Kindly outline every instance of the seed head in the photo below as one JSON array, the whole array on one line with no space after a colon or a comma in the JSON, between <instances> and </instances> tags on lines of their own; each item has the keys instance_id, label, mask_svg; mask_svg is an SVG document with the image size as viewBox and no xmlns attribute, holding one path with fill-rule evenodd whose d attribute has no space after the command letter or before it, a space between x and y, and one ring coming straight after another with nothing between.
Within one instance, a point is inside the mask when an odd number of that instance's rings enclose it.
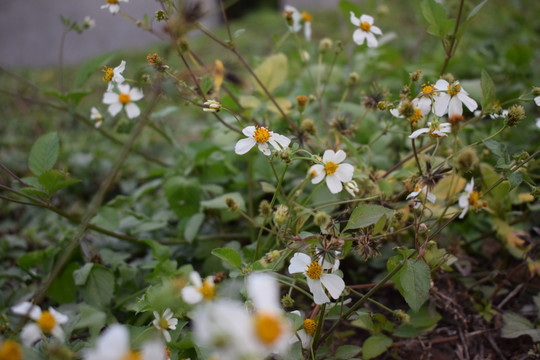
<instances>
[{"instance_id":1,"label":"seed head","mask_svg":"<svg viewBox=\"0 0 540 360\"><path fill-rule=\"evenodd\" d=\"M347 85L348 87L352 87L356 85L359 80L360 77L358 73L354 72L353 72L351 73L350 73L348 78Z\"/></svg>"},{"instance_id":2,"label":"seed head","mask_svg":"<svg viewBox=\"0 0 540 360\"><path fill-rule=\"evenodd\" d=\"M283 296L281 300L281 303L284 308L290 308L294 306L294 300L291 296L287 294L288 295Z\"/></svg>"},{"instance_id":3,"label":"seed head","mask_svg":"<svg viewBox=\"0 0 540 360\"><path fill-rule=\"evenodd\" d=\"M326 226L329 222L330 221L330 217L326 212L322 211L316 213L314 217L314 222L316 226L322 227Z\"/></svg>"},{"instance_id":4,"label":"seed head","mask_svg":"<svg viewBox=\"0 0 540 360\"><path fill-rule=\"evenodd\" d=\"M525 113L525 109L520 105L516 104L514 105L513 105L509 108L506 120L506 125L510 127L516 127L520 121L524 119L526 117Z\"/></svg>"},{"instance_id":5,"label":"seed head","mask_svg":"<svg viewBox=\"0 0 540 360\"><path fill-rule=\"evenodd\" d=\"M262 200L259 205L259 213L263 218L267 218L271 216L273 211L272 212L272 208L270 204L267 200Z\"/></svg>"},{"instance_id":6,"label":"seed head","mask_svg":"<svg viewBox=\"0 0 540 360\"><path fill-rule=\"evenodd\" d=\"M422 74L422 70L416 70L416 71L409 74L410 80L413 82L417 82L421 80Z\"/></svg>"},{"instance_id":7,"label":"seed head","mask_svg":"<svg viewBox=\"0 0 540 360\"><path fill-rule=\"evenodd\" d=\"M319 44L319 50L321 53L325 53L331 50L333 46L334 45L332 40L329 38L322 38Z\"/></svg>"},{"instance_id":8,"label":"seed head","mask_svg":"<svg viewBox=\"0 0 540 360\"><path fill-rule=\"evenodd\" d=\"M288 213L288 207L285 205L278 205L274 214L274 220L277 225L281 225L285 223L287 219Z\"/></svg>"},{"instance_id":9,"label":"seed head","mask_svg":"<svg viewBox=\"0 0 540 360\"><path fill-rule=\"evenodd\" d=\"M475 167L478 162L478 158L475 149L470 147L467 147L461 151L457 157L454 162L454 166L462 173L467 173L472 171Z\"/></svg>"},{"instance_id":10,"label":"seed head","mask_svg":"<svg viewBox=\"0 0 540 360\"><path fill-rule=\"evenodd\" d=\"M226 197L225 201L226 205L227 206L229 210L233 212L238 210L239 206L237 202L231 197Z\"/></svg>"}]
</instances>

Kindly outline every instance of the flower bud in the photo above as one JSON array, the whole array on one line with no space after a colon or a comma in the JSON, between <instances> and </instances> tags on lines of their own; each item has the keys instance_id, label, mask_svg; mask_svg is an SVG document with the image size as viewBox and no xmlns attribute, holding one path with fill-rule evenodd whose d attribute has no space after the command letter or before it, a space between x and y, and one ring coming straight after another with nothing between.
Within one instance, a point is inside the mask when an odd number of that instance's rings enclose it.
<instances>
[{"instance_id":1,"label":"flower bud","mask_svg":"<svg viewBox=\"0 0 540 360\"><path fill-rule=\"evenodd\" d=\"M281 303L284 308L290 308L294 306L294 301L291 296L287 294L288 295L283 296L281 300Z\"/></svg>"},{"instance_id":2,"label":"flower bud","mask_svg":"<svg viewBox=\"0 0 540 360\"><path fill-rule=\"evenodd\" d=\"M416 70L415 72L409 73L410 80L413 82L419 82L422 76L422 70Z\"/></svg>"},{"instance_id":3,"label":"flower bud","mask_svg":"<svg viewBox=\"0 0 540 360\"><path fill-rule=\"evenodd\" d=\"M298 109L301 112L303 112L305 109L306 104L308 100L308 98L304 95L300 95L296 97Z\"/></svg>"},{"instance_id":4,"label":"flower bud","mask_svg":"<svg viewBox=\"0 0 540 360\"><path fill-rule=\"evenodd\" d=\"M237 211L239 207L238 203L231 197L226 197L225 200L226 205L230 211Z\"/></svg>"},{"instance_id":5,"label":"flower bud","mask_svg":"<svg viewBox=\"0 0 540 360\"><path fill-rule=\"evenodd\" d=\"M321 212L317 212L314 217L314 221L315 225L319 227L323 227L327 225L330 220L330 216L325 212L323 211L319 211Z\"/></svg>"},{"instance_id":6,"label":"flower bud","mask_svg":"<svg viewBox=\"0 0 540 360\"><path fill-rule=\"evenodd\" d=\"M266 218L270 217L272 214L272 208L270 204L267 200L262 200L259 205L259 213L261 217Z\"/></svg>"},{"instance_id":7,"label":"flower bud","mask_svg":"<svg viewBox=\"0 0 540 360\"><path fill-rule=\"evenodd\" d=\"M308 118L307 118L303 120L301 124L301 130L306 133L311 135L315 135L317 132L317 130L313 120Z\"/></svg>"},{"instance_id":8,"label":"flower bud","mask_svg":"<svg viewBox=\"0 0 540 360\"><path fill-rule=\"evenodd\" d=\"M467 147L460 152L454 161L454 165L459 172L464 173L471 172L474 168L478 162L478 158L475 150L471 147Z\"/></svg>"},{"instance_id":9,"label":"flower bud","mask_svg":"<svg viewBox=\"0 0 540 360\"><path fill-rule=\"evenodd\" d=\"M347 85L348 87L352 87L355 86L359 79L359 74L355 72L351 72L353 73L350 73L348 78Z\"/></svg>"},{"instance_id":10,"label":"flower bud","mask_svg":"<svg viewBox=\"0 0 540 360\"><path fill-rule=\"evenodd\" d=\"M334 45L332 40L329 38L322 38L319 44L319 50L321 53L325 53L331 50L333 46Z\"/></svg>"},{"instance_id":11,"label":"flower bud","mask_svg":"<svg viewBox=\"0 0 540 360\"><path fill-rule=\"evenodd\" d=\"M506 125L510 127L514 127L518 125L518 123L526 117L525 115L525 111L523 107L523 106L515 104L511 106L508 110L508 112L506 120Z\"/></svg>"},{"instance_id":12,"label":"flower bud","mask_svg":"<svg viewBox=\"0 0 540 360\"><path fill-rule=\"evenodd\" d=\"M288 213L288 207L284 205L278 205L274 214L274 220L277 225L281 225L285 223L287 219Z\"/></svg>"},{"instance_id":13,"label":"flower bud","mask_svg":"<svg viewBox=\"0 0 540 360\"><path fill-rule=\"evenodd\" d=\"M532 91L532 95L536 97L536 96L540 96L540 87L534 87Z\"/></svg>"},{"instance_id":14,"label":"flower bud","mask_svg":"<svg viewBox=\"0 0 540 360\"><path fill-rule=\"evenodd\" d=\"M167 18L166 13L162 10L157 10L155 14L155 18L159 21L167 20Z\"/></svg>"}]
</instances>

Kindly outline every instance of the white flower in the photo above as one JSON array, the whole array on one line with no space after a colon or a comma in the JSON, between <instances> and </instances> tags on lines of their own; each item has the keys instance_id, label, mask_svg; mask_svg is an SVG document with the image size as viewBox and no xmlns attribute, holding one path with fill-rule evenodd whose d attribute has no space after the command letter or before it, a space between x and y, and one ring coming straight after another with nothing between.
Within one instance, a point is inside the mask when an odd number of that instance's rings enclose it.
<instances>
[{"instance_id":1,"label":"white flower","mask_svg":"<svg viewBox=\"0 0 540 360\"><path fill-rule=\"evenodd\" d=\"M221 108L221 104L218 102L214 100L209 100L203 103L204 107L203 106L203 111L208 112L218 112Z\"/></svg>"},{"instance_id":2,"label":"white flower","mask_svg":"<svg viewBox=\"0 0 540 360\"><path fill-rule=\"evenodd\" d=\"M252 319L250 315L247 311L244 304L226 299L221 299L216 301L207 303L201 306L197 307L193 313L193 334L198 346L210 348L213 352L213 356L223 360L254 359L263 359L263 354L256 356L260 350L259 346L252 330Z\"/></svg>"},{"instance_id":3,"label":"white flower","mask_svg":"<svg viewBox=\"0 0 540 360\"><path fill-rule=\"evenodd\" d=\"M167 329L175 330L179 319L173 318L173 314L170 308L168 308L164 311L161 317L157 311L153 312L155 318L152 323L157 330L161 331L167 343L171 341L171 337Z\"/></svg>"},{"instance_id":4,"label":"white flower","mask_svg":"<svg viewBox=\"0 0 540 360\"><path fill-rule=\"evenodd\" d=\"M415 190L408 195L407 199L413 198L415 201L415 208L419 207L421 203L417 198L421 195L425 196L426 200L432 203L435 203L436 199L436 197L433 193L429 192L427 185L422 186L422 182L415 185Z\"/></svg>"},{"instance_id":5,"label":"white flower","mask_svg":"<svg viewBox=\"0 0 540 360\"><path fill-rule=\"evenodd\" d=\"M428 122L428 127L419 129L413 132L409 137L410 139L414 139L418 137L418 136L422 134L427 133L432 137L436 138L443 137L447 136L451 131L451 123L440 123L437 121L432 122Z\"/></svg>"},{"instance_id":6,"label":"white flower","mask_svg":"<svg viewBox=\"0 0 540 360\"><path fill-rule=\"evenodd\" d=\"M11 308L12 312L18 315L27 316L36 322L27 324L26 323L21 332L21 340L26 346L30 346L40 339L41 339L42 334L50 334L52 335L61 341L64 341L64 332L60 325L64 324L68 321L68 317L65 315L60 313L50 306L48 310L42 311L40 307L29 302L23 302Z\"/></svg>"},{"instance_id":7,"label":"white flower","mask_svg":"<svg viewBox=\"0 0 540 360\"><path fill-rule=\"evenodd\" d=\"M139 107L132 102L139 100L143 98L143 91L137 88L130 89L130 86L126 84L119 84L118 87L119 93L109 90L104 93L103 99L103 103L109 105L108 110L111 115L116 116L124 107L128 118L132 119L140 115L140 111Z\"/></svg>"},{"instance_id":8,"label":"white flower","mask_svg":"<svg viewBox=\"0 0 540 360\"><path fill-rule=\"evenodd\" d=\"M191 304L195 304L200 302L203 300L208 301L212 300L215 296L215 291L214 276L208 276L203 282L198 272L194 271L190 275L190 280L192 285L182 288L182 297L185 302Z\"/></svg>"},{"instance_id":9,"label":"white flower","mask_svg":"<svg viewBox=\"0 0 540 360\"><path fill-rule=\"evenodd\" d=\"M130 0L106 0L106 3L100 7L102 8L100 9L108 8L111 14L115 14L119 12L120 8L118 3L121 2L126 2L126 3Z\"/></svg>"},{"instance_id":10,"label":"white flower","mask_svg":"<svg viewBox=\"0 0 540 360\"><path fill-rule=\"evenodd\" d=\"M311 28L311 24L313 19L311 15L307 12L303 11L301 14L301 19L303 24L304 30L304 35L307 41L310 41L311 39L312 32Z\"/></svg>"},{"instance_id":11,"label":"white flower","mask_svg":"<svg viewBox=\"0 0 540 360\"><path fill-rule=\"evenodd\" d=\"M284 8L284 15L287 21L287 24L290 31L295 33L301 30L302 26L301 23L302 17L298 10L294 7L287 4Z\"/></svg>"},{"instance_id":12,"label":"white flower","mask_svg":"<svg viewBox=\"0 0 540 360\"><path fill-rule=\"evenodd\" d=\"M91 110L90 119L93 120L94 120L94 124L95 128L99 128L102 125L103 121L103 117L102 115L96 107L92 107Z\"/></svg>"},{"instance_id":13,"label":"white flower","mask_svg":"<svg viewBox=\"0 0 540 360\"><path fill-rule=\"evenodd\" d=\"M410 121L411 124L416 125L418 122L423 116L423 112L419 105L419 103L418 99L415 99L409 103L412 105L413 114L409 117ZM390 110L390 112L394 117L399 118L404 118L404 115L401 114L402 108L402 107L408 105L402 100L396 108Z\"/></svg>"},{"instance_id":14,"label":"white flower","mask_svg":"<svg viewBox=\"0 0 540 360\"><path fill-rule=\"evenodd\" d=\"M120 64L116 67L114 69L110 67L105 66L103 70L101 71L105 73L103 80L108 83L107 91L111 91L115 84L119 85L123 83L125 79L122 74L125 69L126 63L123 59Z\"/></svg>"},{"instance_id":15,"label":"white flower","mask_svg":"<svg viewBox=\"0 0 540 360\"><path fill-rule=\"evenodd\" d=\"M323 285L328 291L333 299L338 299L344 289L345 285L344 281L338 276L334 274L324 272L324 270L330 269L334 271L336 267L330 263L326 261L321 257L319 261L312 261L311 257L303 253L295 253L290 262L288 270L290 274L299 273L303 273L306 277L307 283L310 290L314 296L314 302L317 304L322 304L330 301L323 288Z\"/></svg>"},{"instance_id":16,"label":"white flower","mask_svg":"<svg viewBox=\"0 0 540 360\"><path fill-rule=\"evenodd\" d=\"M377 38L376 40L375 35L382 35L382 31L378 27L373 25L374 20L372 16L366 15L361 15L358 19L352 11L350 13L350 19L351 23L359 28L354 31L353 35L353 39L356 44L361 45L367 40L367 47L377 47L378 43Z\"/></svg>"},{"instance_id":17,"label":"white flower","mask_svg":"<svg viewBox=\"0 0 540 360\"><path fill-rule=\"evenodd\" d=\"M360 191L357 183L353 179L345 184L345 189L351 196L355 197L359 192Z\"/></svg>"},{"instance_id":18,"label":"white flower","mask_svg":"<svg viewBox=\"0 0 540 360\"><path fill-rule=\"evenodd\" d=\"M540 96L536 96L534 99L536 105L539 106L540 106Z\"/></svg>"},{"instance_id":19,"label":"white flower","mask_svg":"<svg viewBox=\"0 0 540 360\"><path fill-rule=\"evenodd\" d=\"M437 97L439 93L435 92L435 87L428 82L427 84L423 84L422 89L418 96L413 100L413 104L419 108L424 116L428 115L434 106L434 100L433 102L434 97Z\"/></svg>"},{"instance_id":20,"label":"white flower","mask_svg":"<svg viewBox=\"0 0 540 360\"><path fill-rule=\"evenodd\" d=\"M468 212L469 206L479 207L484 206L479 201L480 195L478 191L474 190L474 178L471 178L471 181L466 185L464 190L465 194L461 195L458 201L459 206L463 209L459 217L460 219L464 218L467 212Z\"/></svg>"},{"instance_id":21,"label":"white flower","mask_svg":"<svg viewBox=\"0 0 540 360\"><path fill-rule=\"evenodd\" d=\"M269 156L271 152L268 146L268 142L277 150L287 149L291 141L285 136L270 131L265 127L248 126L242 130L243 134L248 138L239 140L236 144L235 149L236 154L241 155L246 153L257 144L259 149L264 155Z\"/></svg>"},{"instance_id":22,"label":"white flower","mask_svg":"<svg viewBox=\"0 0 540 360\"><path fill-rule=\"evenodd\" d=\"M143 344L140 351L135 351L131 349L128 329L124 326L119 324L113 324L106 329L98 338L94 349L88 349L83 352L83 360L119 360L130 359L153 360L163 360L167 359L164 346L158 341L150 341Z\"/></svg>"},{"instance_id":23,"label":"white flower","mask_svg":"<svg viewBox=\"0 0 540 360\"><path fill-rule=\"evenodd\" d=\"M95 20L93 19L89 16L85 16L84 20L83 21L83 28L89 29L93 29L91 28L95 27Z\"/></svg>"},{"instance_id":24,"label":"white flower","mask_svg":"<svg viewBox=\"0 0 540 360\"><path fill-rule=\"evenodd\" d=\"M311 345L312 338L317 328L317 321L312 319L306 318L297 310L291 312L291 314L297 315L301 318L304 318L302 326L299 330L297 330L295 335L291 338L290 343L294 343L300 339L301 344L302 348L306 349L310 349Z\"/></svg>"},{"instance_id":25,"label":"white flower","mask_svg":"<svg viewBox=\"0 0 540 360\"><path fill-rule=\"evenodd\" d=\"M255 337L264 350L264 353L271 354L271 353L286 354L288 350L290 337L292 333L291 326L284 314L280 305L279 294L279 286L276 280L272 275L263 273L254 273L247 278L247 291L249 296L253 303L254 308L253 321L253 329Z\"/></svg>"},{"instance_id":26,"label":"white flower","mask_svg":"<svg viewBox=\"0 0 540 360\"><path fill-rule=\"evenodd\" d=\"M311 166L308 172L313 178L312 181L313 184L319 184L326 176L326 183L331 193L335 194L341 192L343 188L342 183L347 183L352 180L354 169L352 165L345 163L342 164L346 157L344 150L339 150L335 152L332 150L326 150L323 155L322 161L324 165L318 164Z\"/></svg>"},{"instance_id":27,"label":"white flower","mask_svg":"<svg viewBox=\"0 0 540 360\"><path fill-rule=\"evenodd\" d=\"M462 115L463 112L462 103L472 112L477 108L477 104L460 85L459 81L454 81L451 85L445 79L440 79L435 83L435 88L438 92L438 96L435 97L434 106L436 115L440 117L448 113L448 118L455 114Z\"/></svg>"}]
</instances>

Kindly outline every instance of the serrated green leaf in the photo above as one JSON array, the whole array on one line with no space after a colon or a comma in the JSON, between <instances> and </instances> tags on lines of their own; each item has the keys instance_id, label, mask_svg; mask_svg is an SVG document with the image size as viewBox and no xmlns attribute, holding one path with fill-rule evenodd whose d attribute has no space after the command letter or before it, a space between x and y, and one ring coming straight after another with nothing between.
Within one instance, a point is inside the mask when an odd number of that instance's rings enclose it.
<instances>
[{"instance_id":1,"label":"serrated green leaf","mask_svg":"<svg viewBox=\"0 0 540 360\"><path fill-rule=\"evenodd\" d=\"M270 93L283 83L287 79L288 71L288 61L286 56L282 53L277 53L279 54L272 55L265 59L254 71L261 82ZM264 91L258 83L254 80L254 84L260 93L265 95Z\"/></svg>"},{"instance_id":2,"label":"serrated green leaf","mask_svg":"<svg viewBox=\"0 0 540 360\"><path fill-rule=\"evenodd\" d=\"M28 162L29 167L34 175L39 176L48 170L52 169L58 158L59 152L59 140L57 132L52 132L41 136L41 137L36 140L31 149Z\"/></svg>"},{"instance_id":3,"label":"serrated green leaf","mask_svg":"<svg viewBox=\"0 0 540 360\"><path fill-rule=\"evenodd\" d=\"M488 73L484 70L482 70L481 75L481 85L483 98L482 103L482 108L487 109L491 108L494 102L495 98L495 87L493 81Z\"/></svg>"},{"instance_id":4,"label":"serrated green leaf","mask_svg":"<svg viewBox=\"0 0 540 360\"><path fill-rule=\"evenodd\" d=\"M510 190L514 189L515 188L521 184L523 180L523 176L521 172L517 171L518 172L515 172L507 174L507 180L509 181L510 185Z\"/></svg>"},{"instance_id":5,"label":"serrated green leaf","mask_svg":"<svg viewBox=\"0 0 540 360\"><path fill-rule=\"evenodd\" d=\"M371 336L364 341L362 348L362 356L365 360L374 358L384 353L392 344L392 339L384 335L375 335Z\"/></svg>"},{"instance_id":6,"label":"serrated green leaf","mask_svg":"<svg viewBox=\"0 0 540 360\"><path fill-rule=\"evenodd\" d=\"M484 144L496 157L501 158L505 158L506 150L506 149L505 145L494 140L483 141Z\"/></svg>"},{"instance_id":7,"label":"serrated green leaf","mask_svg":"<svg viewBox=\"0 0 540 360\"><path fill-rule=\"evenodd\" d=\"M359 354L362 350L363 349L359 346L353 345L343 345L339 347L334 356L335 359L350 359L354 357Z\"/></svg>"},{"instance_id":8,"label":"serrated green leaf","mask_svg":"<svg viewBox=\"0 0 540 360\"><path fill-rule=\"evenodd\" d=\"M88 328L92 337L97 336L105 324L106 322L106 316L105 312L91 306L84 304L80 304L78 307L79 319L75 325L73 329L83 329Z\"/></svg>"},{"instance_id":9,"label":"serrated green leaf","mask_svg":"<svg viewBox=\"0 0 540 360\"><path fill-rule=\"evenodd\" d=\"M393 214L395 210L389 209L379 205L363 204L354 209L344 230L364 228L371 225L376 224L379 219L384 215L389 219Z\"/></svg>"},{"instance_id":10,"label":"serrated green leaf","mask_svg":"<svg viewBox=\"0 0 540 360\"><path fill-rule=\"evenodd\" d=\"M198 213L200 205L200 184L198 179L194 178L187 178L179 176L175 176L166 180L163 186L167 200L172 209L177 215L179 218L191 216Z\"/></svg>"},{"instance_id":11,"label":"serrated green leaf","mask_svg":"<svg viewBox=\"0 0 540 360\"><path fill-rule=\"evenodd\" d=\"M114 292L114 274L108 269L98 264L94 264L86 280L85 284L81 288L81 293L84 300L91 305L101 309L105 308L111 302Z\"/></svg>"},{"instance_id":12,"label":"serrated green leaf","mask_svg":"<svg viewBox=\"0 0 540 360\"><path fill-rule=\"evenodd\" d=\"M39 183L49 192L49 196L60 190L75 183L80 181L76 179L68 179L67 175L57 170L51 169L41 174L38 179Z\"/></svg>"},{"instance_id":13,"label":"serrated green leaf","mask_svg":"<svg viewBox=\"0 0 540 360\"><path fill-rule=\"evenodd\" d=\"M242 266L242 260L240 254L238 254L235 250L228 248L218 248L213 250L212 249L211 253L236 268L241 268Z\"/></svg>"},{"instance_id":14,"label":"serrated green leaf","mask_svg":"<svg viewBox=\"0 0 540 360\"><path fill-rule=\"evenodd\" d=\"M429 291L431 280L430 270L427 264L422 261L418 261L408 260L400 271L395 276L399 277L399 281L401 285L401 293L407 303L413 311L417 312L429 296Z\"/></svg>"},{"instance_id":15,"label":"serrated green leaf","mask_svg":"<svg viewBox=\"0 0 540 360\"><path fill-rule=\"evenodd\" d=\"M94 263L86 263L83 267L73 272L73 277L75 285L80 286L82 286L86 284L89 275L93 267Z\"/></svg>"},{"instance_id":16,"label":"serrated green leaf","mask_svg":"<svg viewBox=\"0 0 540 360\"><path fill-rule=\"evenodd\" d=\"M438 37L442 37L446 34L445 30L448 19L447 18L446 10L440 4L433 0L424 0L421 4L422 13L429 25L428 32Z\"/></svg>"},{"instance_id":17,"label":"serrated green leaf","mask_svg":"<svg viewBox=\"0 0 540 360\"><path fill-rule=\"evenodd\" d=\"M518 314L509 312L503 314L503 320L504 324L500 335L504 338L516 338L523 335L527 335L531 337L534 342L540 342L540 329L535 329L532 323L527 319Z\"/></svg>"}]
</instances>

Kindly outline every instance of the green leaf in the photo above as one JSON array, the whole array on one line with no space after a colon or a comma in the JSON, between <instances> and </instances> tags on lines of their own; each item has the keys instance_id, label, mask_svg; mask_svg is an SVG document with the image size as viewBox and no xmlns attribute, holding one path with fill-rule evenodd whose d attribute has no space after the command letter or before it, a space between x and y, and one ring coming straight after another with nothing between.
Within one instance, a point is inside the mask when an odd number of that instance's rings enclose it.
<instances>
[{"instance_id":1,"label":"green leaf","mask_svg":"<svg viewBox=\"0 0 540 360\"><path fill-rule=\"evenodd\" d=\"M515 188L521 184L523 180L523 176L521 172L517 171L518 172L515 172L507 174L507 180L509 181L510 185L510 190L514 188Z\"/></svg>"},{"instance_id":2,"label":"green leaf","mask_svg":"<svg viewBox=\"0 0 540 360\"><path fill-rule=\"evenodd\" d=\"M241 255L234 250L229 248L219 248L212 250L211 253L236 268L241 268L242 266L242 262Z\"/></svg>"},{"instance_id":3,"label":"green leaf","mask_svg":"<svg viewBox=\"0 0 540 360\"><path fill-rule=\"evenodd\" d=\"M47 296L54 301L60 304L72 302L75 300L77 292L77 288L75 284L73 276L73 272L78 268L78 264L74 262L70 262L64 269L60 275L56 277L49 288L47 292Z\"/></svg>"},{"instance_id":4,"label":"green leaf","mask_svg":"<svg viewBox=\"0 0 540 360\"><path fill-rule=\"evenodd\" d=\"M498 158L504 158L506 153L506 149L505 145L494 140L489 140L483 142L486 147Z\"/></svg>"},{"instance_id":5,"label":"green leaf","mask_svg":"<svg viewBox=\"0 0 540 360\"><path fill-rule=\"evenodd\" d=\"M57 170L51 169L41 174L38 179L39 182L49 193L51 195L60 190L75 183L80 181L76 179L68 179L67 175Z\"/></svg>"},{"instance_id":6,"label":"green leaf","mask_svg":"<svg viewBox=\"0 0 540 360\"><path fill-rule=\"evenodd\" d=\"M483 0L483 1L473 8L467 17L466 20L469 20L473 18L481 9L487 2L489 0Z\"/></svg>"},{"instance_id":7,"label":"green leaf","mask_svg":"<svg viewBox=\"0 0 540 360\"><path fill-rule=\"evenodd\" d=\"M17 258L16 262L18 266L27 271L34 267L38 265L42 265L45 269L49 263L53 262L54 258L58 252L58 248L52 246L45 249L25 253L25 254Z\"/></svg>"},{"instance_id":8,"label":"green leaf","mask_svg":"<svg viewBox=\"0 0 540 360\"><path fill-rule=\"evenodd\" d=\"M169 260L171 256L169 247L161 244L153 240L147 239L143 241L151 248L152 252L152 254L157 261L163 262Z\"/></svg>"},{"instance_id":9,"label":"green leaf","mask_svg":"<svg viewBox=\"0 0 540 360\"><path fill-rule=\"evenodd\" d=\"M354 357L359 354L362 350L362 348L358 346L354 345L343 345L338 348L338 349L335 354L334 358L337 359L350 359Z\"/></svg>"},{"instance_id":10,"label":"green leaf","mask_svg":"<svg viewBox=\"0 0 540 360\"><path fill-rule=\"evenodd\" d=\"M423 307L417 312L410 310L406 313L409 315L410 321L401 324L392 335L396 336L410 338L417 337L423 333L431 331L435 328L442 317L440 314L435 311L431 311L427 306Z\"/></svg>"},{"instance_id":11,"label":"green leaf","mask_svg":"<svg viewBox=\"0 0 540 360\"><path fill-rule=\"evenodd\" d=\"M355 208L344 230L353 229L364 228L371 225L376 224L384 214L388 219L394 214L394 210L383 207L384 206L376 205L365 204L359 206Z\"/></svg>"},{"instance_id":12,"label":"green leaf","mask_svg":"<svg viewBox=\"0 0 540 360\"><path fill-rule=\"evenodd\" d=\"M418 311L429 296L429 291L431 280L430 270L427 264L422 261L418 261L408 260L403 267L394 277L399 277L399 281L401 285L400 293L401 293L407 303L414 312Z\"/></svg>"},{"instance_id":13,"label":"green leaf","mask_svg":"<svg viewBox=\"0 0 540 360\"><path fill-rule=\"evenodd\" d=\"M80 286L82 286L86 284L89 275L94 265L94 263L86 263L83 267L73 272L73 277L75 285Z\"/></svg>"},{"instance_id":14,"label":"green leaf","mask_svg":"<svg viewBox=\"0 0 540 360\"><path fill-rule=\"evenodd\" d=\"M110 231L114 231L118 229L120 222L120 217L119 210L113 207L109 206L102 206L99 210L97 215L93 218L91 222L92 224L103 228Z\"/></svg>"},{"instance_id":15,"label":"green leaf","mask_svg":"<svg viewBox=\"0 0 540 360\"><path fill-rule=\"evenodd\" d=\"M442 5L433 0L424 0L421 4L422 13L429 25L428 32L434 35L439 37L443 37L446 33L447 15L445 10Z\"/></svg>"},{"instance_id":16,"label":"green leaf","mask_svg":"<svg viewBox=\"0 0 540 360\"><path fill-rule=\"evenodd\" d=\"M164 186L165 195L169 204L174 212L176 213L179 218L191 216L199 212L200 202L200 184L198 178L187 178L179 176L175 176L166 180L163 186Z\"/></svg>"},{"instance_id":17,"label":"green leaf","mask_svg":"<svg viewBox=\"0 0 540 360\"><path fill-rule=\"evenodd\" d=\"M489 75L485 70L482 70L481 75L481 84L483 99L482 104L482 108L487 109L491 108L495 100L495 87L493 81Z\"/></svg>"},{"instance_id":18,"label":"green leaf","mask_svg":"<svg viewBox=\"0 0 540 360\"><path fill-rule=\"evenodd\" d=\"M84 304L80 304L78 307L78 312L80 315L78 320L74 327L75 330L83 329L88 328L92 337L94 337L98 335L106 322L106 313L94 307Z\"/></svg>"},{"instance_id":19,"label":"green leaf","mask_svg":"<svg viewBox=\"0 0 540 360\"><path fill-rule=\"evenodd\" d=\"M362 13L362 12L360 8L357 4L352 3L351 1L345 0L341 0L338 5L341 12L344 17L344 18L348 20L350 18L350 14L351 10L358 18Z\"/></svg>"},{"instance_id":20,"label":"green leaf","mask_svg":"<svg viewBox=\"0 0 540 360\"><path fill-rule=\"evenodd\" d=\"M94 264L86 280L85 284L81 289L83 299L89 304L101 309L105 308L111 302L114 292L114 274L108 269L98 264Z\"/></svg>"},{"instance_id":21,"label":"green leaf","mask_svg":"<svg viewBox=\"0 0 540 360\"><path fill-rule=\"evenodd\" d=\"M40 137L33 145L30 152L28 163L30 169L34 175L39 176L48 170L52 169L58 158L59 152L59 140L57 132L51 132Z\"/></svg>"},{"instance_id":22,"label":"green leaf","mask_svg":"<svg viewBox=\"0 0 540 360\"><path fill-rule=\"evenodd\" d=\"M516 338L523 335L527 335L531 337L534 342L540 342L540 329L535 329L532 323L527 319L515 313L508 312L503 314L503 320L504 324L502 330L501 336L504 338Z\"/></svg>"},{"instance_id":23,"label":"green leaf","mask_svg":"<svg viewBox=\"0 0 540 360\"><path fill-rule=\"evenodd\" d=\"M74 88L79 88L94 74L99 74L102 67L110 61L112 57L111 52L106 54L100 55L90 60L78 68L74 81Z\"/></svg>"},{"instance_id":24,"label":"green leaf","mask_svg":"<svg viewBox=\"0 0 540 360\"><path fill-rule=\"evenodd\" d=\"M288 61L286 56L282 53L277 53L279 54L272 55L265 59L254 71L261 82L270 93L280 85L287 79L288 71ZM264 90L261 87L255 80L254 84L261 94L265 94Z\"/></svg>"},{"instance_id":25,"label":"green leaf","mask_svg":"<svg viewBox=\"0 0 540 360\"><path fill-rule=\"evenodd\" d=\"M240 210L245 211L246 209L245 202L241 194L237 192L233 192L235 193L230 193L224 194L211 200L201 201L201 205L205 208L210 209L217 209L221 210L228 209L228 207L226 203L226 199L229 198L233 199L238 205Z\"/></svg>"},{"instance_id":26,"label":"green leaf","mask_svg":"<svg viewBox=\"0 0 540 360\"><path fill-rule=\"evenodd\" d=\"M381 232L383 229L386 223L387 219L386 215L383 214L376 223L373 229L372 235L375 235Z\"/></svg>"},{"instance_id":27,"label":"green leaf","mask_svg":"<svg viewBox=\"0 0 540 360\"><path fill-rule=\"evenodd\" d=\"M371 359L380 355L384 353L392 344L392 339L384 335L373 335L365 340L362 347L362 351L363 359L368 360L366 359Z\"/></svg>"},{"instance_id":28,"label":"green leaf","mask_svg":"<svg viewBox=\"0 0 540 360\"><path fill-rule=\"evenodd\" d=\"M184 232L184 237L187 241L191 243L194 240L198 233L201 226L204 221L205 217L205 213L199 213L194 215L189 219L189 220L186 226L186 228Z\"/></svg>"}]
</instances>

